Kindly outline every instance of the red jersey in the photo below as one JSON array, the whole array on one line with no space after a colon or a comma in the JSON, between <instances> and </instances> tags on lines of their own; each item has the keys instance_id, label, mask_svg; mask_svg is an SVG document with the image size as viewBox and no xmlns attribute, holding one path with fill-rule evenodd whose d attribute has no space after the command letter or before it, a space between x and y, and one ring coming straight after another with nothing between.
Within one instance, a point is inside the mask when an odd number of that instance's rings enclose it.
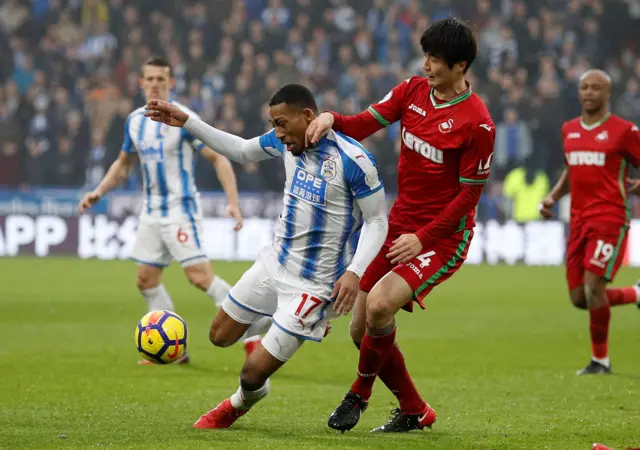
<instances>
[{"instance_id":1,"label":"red jersey","mask_svg":"<svg viewBox=\"0 0 640 450\"><path fill-rule=\"evenodd\" d=\"M628 200L628 191L626 181L629 163L637 166L640 161L640 133L635 125L609 113L600 122L588 126L579 117L564 123L562 133L565 160L568 168L571 194L571 214L572 220L599 218L619 224L628 224L631 210Z\"/></svg>"},{"instance_id":2,"label":"red jersey","mask_svg":"<svg viewBox=\"0 0 640 450\"><path fill-rule=\"evenodd\" d=\"M380 125L386 127L400 119L402 143L398 166L398 195L389 216L390 234L412 233L436 219L453 200L460 190L463 183L484 184L489 177L495 137L495 126L482 100L469 90L448 102L442 102L436 99L427 79L422 77L412 77L393 88L380 102L369 107L368 112L376 118ZM369 135L357 129L357 123L348 128L337 121L333 128L359 140ZM475 207L459 222L459 229L473 229L475 213Z\"/></svg>"}]
</instances>

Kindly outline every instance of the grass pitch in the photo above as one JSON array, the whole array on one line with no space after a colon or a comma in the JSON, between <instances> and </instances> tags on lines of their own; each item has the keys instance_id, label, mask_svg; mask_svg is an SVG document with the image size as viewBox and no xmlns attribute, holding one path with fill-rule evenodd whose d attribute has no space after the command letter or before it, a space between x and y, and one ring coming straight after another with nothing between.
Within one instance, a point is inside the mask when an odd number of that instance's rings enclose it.
<instances>
[{"instance_id":1,"label":"grass pitch","mask_svg":"<svg viewBox=\"0 0 640 450\"><path fill-rule=\"evenodd\" d=\"M191 366L138 366L133 336L136 322L147 310L135 287L135 266L129 262L82 261L74 259L1 259L0 264L0 430L0 448L47 448L386 449L588 449L596 440L617 448L640 445L640 313L634 305L613 310L610 348L615 375L603 377L575 377L575 371L589 362L588 315L569 306L562 268L467 266L429 296L427 310L398 316L398 340L420 391L439 414L433 430L399 435L372 435L368 431L386 421L395 398L377 381L369 408L356 429L343 435L328 429L325 422L354 379L357 355L348 335L348 318L334 321L332 334L321 344L308 343L272 380L272 393L228 431L206 431L191 429L194 420L235 391L244 355L241 345L226 349L213 348L206 335L215 310L210 300L186 283L178 266L171 266L164 279L180 315L189 323ZM231 282L238 279L249 264L213 263L216 271ZM621 271L615 285L632 284L637 278L632 269Z\"/></svg>"}]
</instances>

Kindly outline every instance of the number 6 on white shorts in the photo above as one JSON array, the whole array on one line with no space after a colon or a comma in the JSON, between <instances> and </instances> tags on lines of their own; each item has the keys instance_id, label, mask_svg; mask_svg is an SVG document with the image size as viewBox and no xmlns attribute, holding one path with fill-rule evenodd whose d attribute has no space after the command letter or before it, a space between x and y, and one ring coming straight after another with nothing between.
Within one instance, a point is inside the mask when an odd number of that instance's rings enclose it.
<instances>
[{"instance_id":1,"label":"number 6 on white shorts","mask_svg":"<svg viewBox=\"0 0 640 450\"><path fill-rule=\"evenodd\" d=\"M430 251L415 257L421 262L420 267L421 268L427 267L430 265L431 259L430 257L436 255L435 251Z\"/></svg>"}]
</instances>

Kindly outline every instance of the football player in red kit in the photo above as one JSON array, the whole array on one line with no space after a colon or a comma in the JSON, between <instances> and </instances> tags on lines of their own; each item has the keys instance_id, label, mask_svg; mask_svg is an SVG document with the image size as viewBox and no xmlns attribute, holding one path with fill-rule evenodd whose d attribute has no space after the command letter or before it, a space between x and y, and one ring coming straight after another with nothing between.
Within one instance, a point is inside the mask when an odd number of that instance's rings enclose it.
<instances>
[{"instance_id":1,"label":"football player in red kit","mask_svg":"<svg viewBox=\"0 0 640 450\"><path fill-rule=\"evenodd\" d=\"M360 283L361 294L355 303L350 335L360 350L357 379L329 420L329 427L343 431L353 428L366 408L377 376L398 397L400 405L388 423L373 431L402 432L431 426L436 418L435 412L421 397L408 374L403 356L395 342L395 314L402 308L412 312L414 301L424 310L424 299L434 287L451 277L465 260L473 234L475 209L489 175L495 135L495 127L485 106L465 80L465 74L477 56L477 42L473 32L466 24L454 19L447 19L435 23L424 32L420 41L424 56L424 77L413 77L399 84L378 103L356 116L344 116L337 113L323 113L310 126L306 135L312 145L331 127L356 139L361 140L400 119L402 144L398 167L398 196L390 212L388 238L381 251L368 268Z\"/></svg>"},{"instance_id":2,"label":"football player in red kit","mask_svg":"<svg viewBox=\"0 0 640 450\"><path fill-rule=\"evenodd\" d=\"M559 180L549 195L541 204L541 214L547 218L552 216L551 209L558 200L571 191L570 229L566 259L568 288L573 305L581 309L588 309L590 317L590 330L592 345L592 360L579 374L606 374L611 372L608 350L608 333L611 314L610 307L639 302L639 286L620 288L607 288L607 284L613 280L621 264L625 251L631 211L627 196L637 188L630 189L627 185L627 170L629 164L637 165L640 160L640 134L636 126L610 113L607 108L610 94L611 82L609 76L601 70L590 70L580 78L579 96L583 111L581 116L564 123L562 133L566 167Z\"/></svg>"}]
</instances>

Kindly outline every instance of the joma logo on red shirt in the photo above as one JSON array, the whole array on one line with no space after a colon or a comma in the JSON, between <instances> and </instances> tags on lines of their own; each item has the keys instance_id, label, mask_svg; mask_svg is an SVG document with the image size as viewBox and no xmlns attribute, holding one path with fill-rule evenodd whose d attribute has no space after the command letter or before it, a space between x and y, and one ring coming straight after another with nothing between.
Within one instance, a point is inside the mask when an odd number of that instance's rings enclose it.
<instances>
[{"instance_id":1,"label":"joma logo on red shirt","mask_svg":"<svg viewBox=\"0 0 640 450\"><path fill-rule=\"evenodd\" d=\"M404 126L402 129L402 139L407 148L412 149L426 158L438 164L443 164L443 152L424 141L407 131Z\"/></svg>"},{"instance_id":2,"label":"joma logo on red shirt","mask_svg":"<svg viewBox=\"0 0 640 450\"><path fill-rule=\"evenodd\" d=\"M575 151L567 154L567 162L569 166L604 166L606 162L606 154L602 152L582 151Z\"/></svg>"}]
</instances>

